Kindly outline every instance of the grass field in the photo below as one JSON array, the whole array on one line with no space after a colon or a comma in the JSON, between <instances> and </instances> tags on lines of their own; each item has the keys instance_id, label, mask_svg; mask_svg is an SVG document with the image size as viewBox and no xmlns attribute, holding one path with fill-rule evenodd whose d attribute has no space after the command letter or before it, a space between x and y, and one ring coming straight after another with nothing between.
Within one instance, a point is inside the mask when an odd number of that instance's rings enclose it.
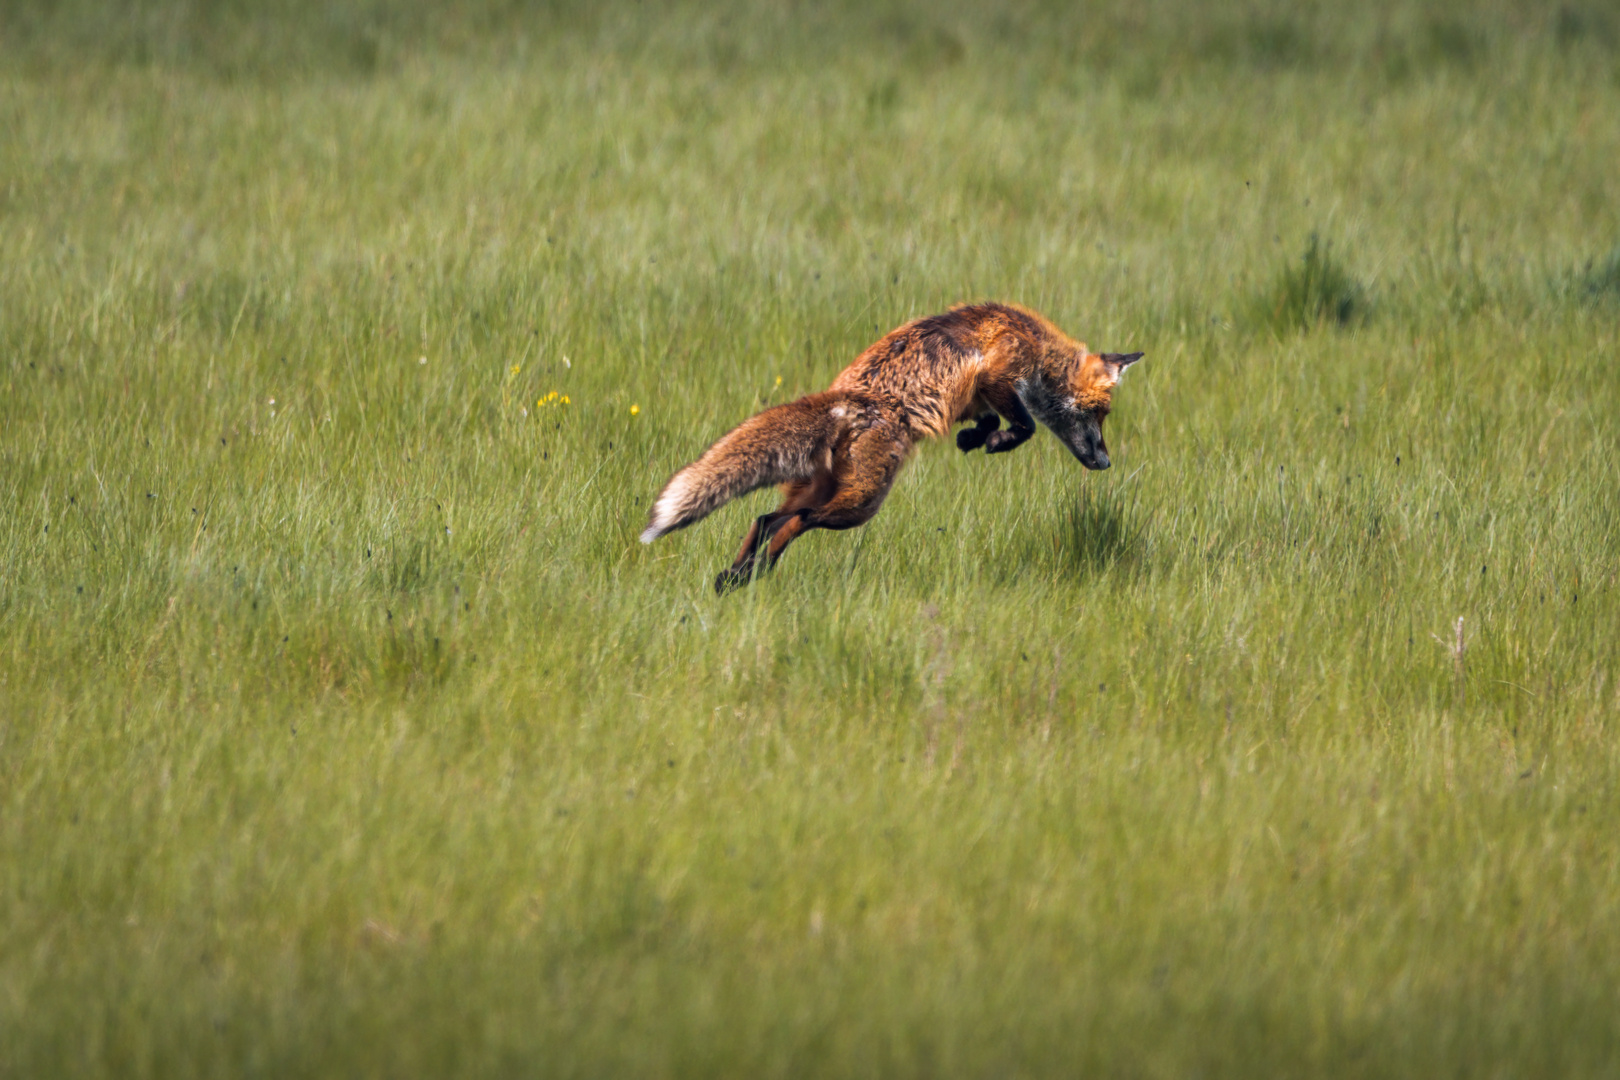
<instances>
[{"instance_id":1,"label":"grass field","mask_svg":"<svg viewBox=\"0 0 1620 1080\"><path fill-rule=\"evenodd\" d=\"M1105 3L1094 8L750 4L545 8L478 0L431 10L368 4L10 2L0 20L0 1076L1612 1076L1620 1071L1620 377L1620 15L1610 6ZM1095 348L1148 351L1116 396L1109 473L1088 474L1047 434L1003 458L925 446L871 525L797 542L774 575L724 599L711 590L764 493L647 548L635 540L664 477L753 410L820 388L869 341L898 322L980 297L1028 303Z\"/></svg>"}]
</instances>

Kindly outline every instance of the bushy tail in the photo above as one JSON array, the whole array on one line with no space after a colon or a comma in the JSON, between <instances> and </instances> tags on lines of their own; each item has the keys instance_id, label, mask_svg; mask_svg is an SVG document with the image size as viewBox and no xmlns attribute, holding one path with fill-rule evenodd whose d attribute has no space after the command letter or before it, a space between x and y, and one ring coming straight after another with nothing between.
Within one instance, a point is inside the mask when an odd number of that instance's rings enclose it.
<instances>
[{"instance_id":1,"label":"bushy tail","mask_svg":"<svg viewBox=\"0 0 1620 1080\"><path fill-rule=\"evenodd\" d=\"M731 500L761 487L811 478L815 470L819 447L825 446L829 424L843 416L842 394L821 393L768 409L743 422L708 448L696 461L675 473L666 484L651 508L649 523L639 538L647 544L670 532L694 523Z\"/></svg>"}]
</instances>

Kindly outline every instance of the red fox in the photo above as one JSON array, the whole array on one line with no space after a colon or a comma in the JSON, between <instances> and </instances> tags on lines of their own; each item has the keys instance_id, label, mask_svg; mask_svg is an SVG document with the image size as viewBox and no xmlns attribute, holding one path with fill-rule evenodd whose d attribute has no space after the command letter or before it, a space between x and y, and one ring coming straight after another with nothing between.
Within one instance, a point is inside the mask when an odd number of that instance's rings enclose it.
<instances>
[{"instance_id":1,"label":"red fox","mask_svg":"<svg viewBox=\"0 0 1620 1080\"><path fill-rule=\"evenodd\" d=\"M1145 354L1092 353L1034 312L1007 304L962 305L897 327L869 347L823 391L766 410L743 422L670 478L655 501L641 539L644 544L696 522L730 500L769 484L781 485L783 504L753 521L735 563L715 579L719 593L749 580L764 548L764 567L773 567L791 540L812 529L848 530L874 517L917 442L947 434L954 423L972 421L955 439L960 450L1002 453L1018 447L1035 433L1035 419L1046 425L1088 470L1109 469L1110 461L1101 428L1123 370Z\"/></svg>"}]
</instances>

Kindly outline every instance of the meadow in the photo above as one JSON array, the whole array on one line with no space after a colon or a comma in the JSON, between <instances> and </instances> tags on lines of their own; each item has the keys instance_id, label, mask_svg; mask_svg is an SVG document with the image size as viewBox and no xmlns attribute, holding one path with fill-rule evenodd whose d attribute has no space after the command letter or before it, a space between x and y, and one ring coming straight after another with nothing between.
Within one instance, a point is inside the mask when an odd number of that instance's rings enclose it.
<instances>
[{"instance_id":1,"label":"meadow","mask_svg":"<svg viewBox=\"0 0 1620 1080\"><path fill-rule=\"evenodd\" d=\"M1033 3L458 4L15 1L0 7L0 1076L1613 1076L1620 1067L1620 376L1620 17L1609 4ZM774 573L725 598L711 589L767 492L646 548L635 539L666 475L758 408L818 389L883 330L973 298L1026 303L1098 350L1146 350L1114 399L1108 473L1086 473L1049 434L997 458L925 445L870 525L798 541Z\"/></svg>"}]
</instances>

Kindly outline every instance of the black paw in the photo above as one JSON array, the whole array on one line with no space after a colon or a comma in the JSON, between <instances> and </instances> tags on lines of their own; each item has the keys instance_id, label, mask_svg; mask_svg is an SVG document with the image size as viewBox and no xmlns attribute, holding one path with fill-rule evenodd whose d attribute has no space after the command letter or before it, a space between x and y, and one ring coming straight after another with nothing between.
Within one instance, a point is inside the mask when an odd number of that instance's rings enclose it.
<instances>
[{"instance_id":1,"label":"black paw","mask_svg":"<svg viewBox=\"0 0 1620 1080\"><path fill-rule=\"evenodd\" d=\"M717 595L723 595L748 583L752 576L752 566L729 568L717 575L714 585Z\"/></svg>"},{"instance_id":2,"label":"black paw","mask_svg":"<svg viewBox=\"0 0 1620 1080\"><path fill-rule=\"evenodd\" d=\"M1012 432L999 430L989 434L985 441L986 453L992 454L1012 449L1021 443L1022 439Z\"/></svg>"},{"instance_id":3,"label":"black paw","mask_svg":"<svg viewBox=\"0 0 1620 1080\"><path fill-rule=\"evenodd\" d=\"M956 444L961 452L970 452L979 448L985 444L990 434L986 431L978 428L967 428L958 432L956 436Z\"/></svg>"}]
</instances>

